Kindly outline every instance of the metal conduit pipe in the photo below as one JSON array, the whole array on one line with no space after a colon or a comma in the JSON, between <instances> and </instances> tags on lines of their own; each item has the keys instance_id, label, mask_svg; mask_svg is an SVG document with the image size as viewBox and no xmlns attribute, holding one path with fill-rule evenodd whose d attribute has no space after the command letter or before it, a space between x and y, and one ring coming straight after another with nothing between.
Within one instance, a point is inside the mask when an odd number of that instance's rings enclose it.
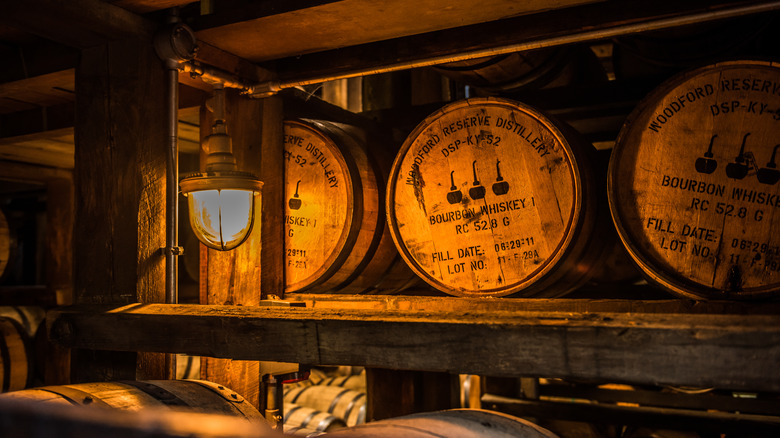
<instances>
[{"instance_id":1,"label":"metal conduit pipe","mask_svg":"<svg viewBox=\"0 0 780 438\"><path fill-rule=\"evenodd\" d=\"M191 29L179 21L178 11L174 8L168 18L167 26L162 29L155 35L154 44L158 56L162 59L165 66L166 84L165 100L166 104L166 132L167 154L166 191L166 246L164 250L166 261L165 292L165 304L174 304L178 303L178 256L184 252L178 244L178 94L179 90L178 75L180 63L192 59L197 49L195 36Z\"/></svg>"},{"instance_id":2,"label":"metal conduit pipe","mask_svg":"<svg viewBox=\"0 0 780 438\"><path fill-rule=\"evenodd\" d=\"M192 63L184 63L181 67L184 71L223 83L226 87L239 89L242 93L254 98L264 98L275 94L284 89L297 87L329 81L429 66L452 62L542 48L604 39L636 33L706 22L771 11L780 9L780 1L738 6L720 10L691 13L686 15L652 19L639 23L624 24L602 29L582 30L565 35L458 53L453 55L435 56L417 60L391 63L381 67L350 70L343 73L319 76L303 79L287 81L267 81L255 84L247 84L235 75L221 70Z\"/></svg>"}]
</instances>

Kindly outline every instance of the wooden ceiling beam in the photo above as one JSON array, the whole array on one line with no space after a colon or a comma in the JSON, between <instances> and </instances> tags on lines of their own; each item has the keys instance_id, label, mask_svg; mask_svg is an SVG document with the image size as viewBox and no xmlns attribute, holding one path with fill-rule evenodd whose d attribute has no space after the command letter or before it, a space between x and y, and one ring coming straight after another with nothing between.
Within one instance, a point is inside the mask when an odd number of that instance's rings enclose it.
<instances>
[{"instance_id":1,"label":"wooden ceiling beam","mask_svg":"<svg viewBox=\"0 0 780 438\"><path fill-rule=\"evenodd\" d=\"M667 27L721 19L751 13L755 14L780 9L780 1L693 0L681 2L667 0L660 2L625 1L582 5L539 13L387 40L360 44L344 48L286 57L261 65L275 70L283 86L303 85L327 80L434 65L450 60L471 58L581 42L591 42L627 34ZM225 47L222 41L215 38L212 43Z\"/></svg>"},{"instance_id":2,"label":"wooden ceiling beam","mask_svg":"<svg viewBox=\"0 0 780 438\"><path fill-rule=\"evenodd\" d=\"M0 0L0 24L9 25L66 45L81 48L85 48L102 44L106 42L131 37L151 37L156 27L155 23L139 15L112 4L97 0Z\"/></svg>"},{"instance_id":3,"label":"wooden ceiling beam","mask_svg":"<svg viewBox=\"0 0 780 438\"><path fill-rule=\"evenodd\" d=\"M336 1L293 2L292 8L278 1L259 2L253 7L245 5L231 11L217 11L214 15L193 18L192 24L199 38L249 60L255 62L384 40L495 20L557 8L566 8L578 4L598 2L602 0L528 0L521 2L508 2L504 0L482 0L477 3L473 0L397 0L382 2L362 0L342 0Z\"/></svg>"},{"instance_id":4,"label":"wooden ceiling beam","mask_svg":"<svg viewBox=\"0 0 780 438\"><path fill-rule=\"evenodd\" d=\"M0 36L0 56L3 60L3 67L0 71L0 83L23 80L65 70L73 69L77 63L79 53L77 49L34 37L35 41L21 44L5 40Z\"/></svg>"}]
</instances>

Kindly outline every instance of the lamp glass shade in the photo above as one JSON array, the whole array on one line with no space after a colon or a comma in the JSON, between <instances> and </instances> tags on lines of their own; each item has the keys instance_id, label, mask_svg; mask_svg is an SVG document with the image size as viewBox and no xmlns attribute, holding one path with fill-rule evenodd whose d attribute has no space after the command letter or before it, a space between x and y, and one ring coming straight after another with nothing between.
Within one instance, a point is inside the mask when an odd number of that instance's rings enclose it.
<instances>
[{"instance_id":1,"label":"lamp glass shade","mask_svg":"<svg viewBox=\"0 0 780 438\"><path fill-rule=\"evenodd\" d=\"M231 250L244 242L252 229L254 218L254 203L257 192L250 190L218 189L200 190L187 193L190 219L191 226L199 240L209 247L220 250Z\"/></svg>"}]
</instances>

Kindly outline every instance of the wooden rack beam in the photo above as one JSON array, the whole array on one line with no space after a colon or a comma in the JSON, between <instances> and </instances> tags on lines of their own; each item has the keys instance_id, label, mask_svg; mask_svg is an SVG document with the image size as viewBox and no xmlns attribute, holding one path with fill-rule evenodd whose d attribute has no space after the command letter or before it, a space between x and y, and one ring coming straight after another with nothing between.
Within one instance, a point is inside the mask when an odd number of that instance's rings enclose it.
<instances>
[{"instance_id":1,"label":"wooden rack beam","mask_svg":"<svg viewBox=\"0 0 780 438\"><path fill-rule=\"evenodd\" d=\"M500 376L538 376L659 385L713 386L728 389L780 392L780 375L775 371L780 359L780 315L761 315L524 311L495 310L476 307L450 310L398 309L336 309L190 305L133 304L121 307L87 306L52 310L47 317L51 338L69 347L107 350L167 352L251 360L262 360L329 365L357 365L398 369L425 370Z\"/></svg>"},{"instance_id":2,"label":"wooden rack beam","mask_svg":"<svg viewBox=\"0 0 780 438\"><path fill-rule=\"evenodd\" d=\"M373 42L366 42L330 50L324 50L278 58L271 64L277 73L282 88L316 83L331 80L428 66L454 61L576 43L592 42L630 34L755 14L766 14L780 8L780 3L775 1L714 1L700 0L680 2L666 0L661 2L624 1L589 4L431 32ZM240 52L239 55L253 60L253 54ZM219 38L215 38L211 43L221 45Z\"/></svg>"}]
</instances>

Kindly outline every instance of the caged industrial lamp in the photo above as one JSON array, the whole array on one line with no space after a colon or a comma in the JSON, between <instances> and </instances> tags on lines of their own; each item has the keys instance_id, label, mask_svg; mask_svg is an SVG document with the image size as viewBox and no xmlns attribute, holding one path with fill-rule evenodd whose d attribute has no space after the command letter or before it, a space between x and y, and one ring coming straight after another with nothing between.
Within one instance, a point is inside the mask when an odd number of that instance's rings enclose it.
<instances>
[{"instance_id":1,"label":"caged industrial lamp","mask_svg":"<svg viewBox=\"0 0 780 438\"><path fill-rule=\"evenodd\" d=\"M225 91L223 86L217 84L214 89L214 120L210 134L205 139L207 152L205 173L194 174L181 180L180 185L181 191L188 199L188 207L191 226L197 238L207 246L219 250L232 250L246 240L253 226L254 219L255 203L260 194L263 183L250 173L237 171L235 159L232 153L231 140L227 133L225 121Z\"/></svg>"}]
</instances>

